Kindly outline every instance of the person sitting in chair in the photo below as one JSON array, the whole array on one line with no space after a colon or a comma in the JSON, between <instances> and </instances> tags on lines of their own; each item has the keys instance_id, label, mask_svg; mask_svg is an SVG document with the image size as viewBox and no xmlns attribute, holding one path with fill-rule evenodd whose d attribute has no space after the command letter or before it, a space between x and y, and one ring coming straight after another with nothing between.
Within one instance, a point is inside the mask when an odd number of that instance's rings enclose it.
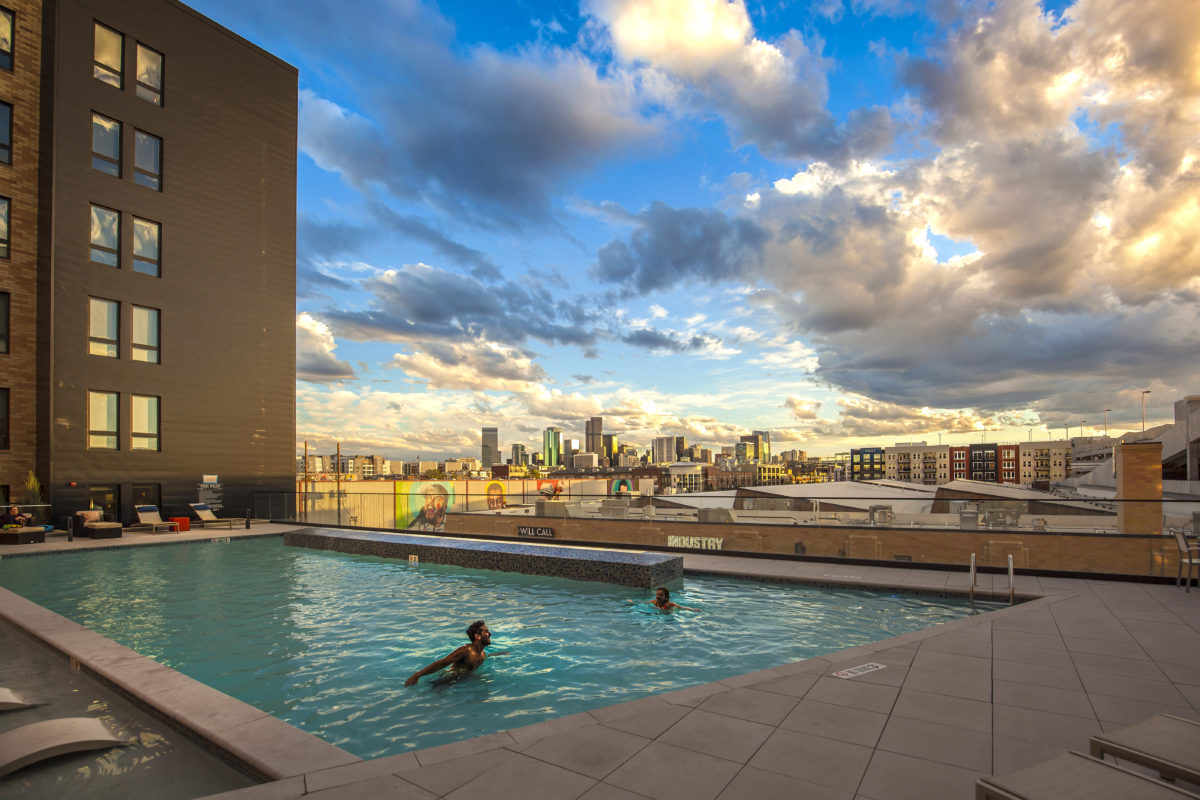
<instances>
[{"instance_id":1,"label":"person sitting in chair","mask_svg":"<svg viewBox=\"0 0 1200 800\"><path fill-rule=\"evenodd\" d=\"M28 525L31 516L21 513L17 505L11 505L6 514L0 516L0 527L24 527Z\"/></svg>"}]
</instances>

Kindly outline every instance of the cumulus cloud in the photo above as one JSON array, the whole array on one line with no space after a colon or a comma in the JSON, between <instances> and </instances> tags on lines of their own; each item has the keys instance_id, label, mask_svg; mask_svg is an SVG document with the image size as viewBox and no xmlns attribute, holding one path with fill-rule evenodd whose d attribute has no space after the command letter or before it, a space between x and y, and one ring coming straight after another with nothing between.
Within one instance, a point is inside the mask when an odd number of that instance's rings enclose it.
<instances>
[{"instance_id":1,"label":"cumulus cloud","mask_svg":"<svg viewBox=\"0 0 1200 800\"><path fill-rule=\"evenodd\" d=\"M332 310L323 314L342 337L362 341L472 341L480 339L505 345L519 345L531 337L548 343L588 346L596 342L596 333L590 328L595 314L581 304L566 301L541 285L508 281L498 284L487 284L457 273L421 263L383 271L364 280L361 285L370 293L371 299L367 310Z\"/></svg>"},{"instance_id":2,"label":"cumulus cloud","mask_svg":"<svg viewBox=\"0 0 1200 800\"><path fill-rule=\"evenodd\" d=\"M391 366L401 368L411 377L425 380L430 390L455 389L485 391L528 391L531 385L546 379L545 371L531 360L530 355L495 343L480 342L442 344L426 342L421 349L396 354L390 362Z\"/></svg>"},{"instance_id":3,"label":"cumulus cloud","mask_svg":"<svg viewBox=\"0 0 1200 800\"><path fill-rule=\"evenodd\" d=\"M784 405L797 420L816 420L822 402L814 400L790 395L785 400Z\"/></svg>"},{"instance_id":4,"label":"cumulus cloud","mask_svg":"<svg viewBox=\"0 0 1200 800\"><path fill-rule=\"evenodd\" d=\"M365 105L373 110L370 118L306 90L300 92L299 147L323 169L340 173L350 185L365 190L381 188L397 199L419 201L452 216L482 225L518 226L552 219L551 197L568 176L654 133L639 117L634 89L619 79L601 77L592 63L577 53L558 49L532 50L514 56L479 47L463 58L446 49L423 53L424 60L409 62L401 57L391 67L407 79L389 82L387 90L364 91Z\"/></svg>"},{"instance_id":5,"label":"cumulus cloud","mask_svg":"<svg viewBox=\"0 0 1200 800\"><path fill-rule=\"evenodd\" d=\"M774 43L757 38L743 0L587 0L585 10L606 27L615 54L622 63L640 66L643 90L663 102L679 105L712 106L722 115L738 145L752 143L768 154L796 158L817 158L838 162L879 152L890 144L895 130L888 110L881 108L855 110L840 124L827 109L829 64L820 54L822 42L808 40L793 30Z\"/></svg>"},{"instance_id":6,"label":"cumulus cloud","mask_svg":"<svg viewBox=\"0 0 1200 800\"><path fill-rule=\"evenodd\" d=\"M308 313L300 313L296 320L296 363L297 379L319 383L327 383L355 379L355 372L349 364L337 358L334 352L337 346L333 334L325 323Z\"/></svg>"},{"instance_id":7,"label":"cumulus cloud","mask_svg":"<svg viewBox=\"0 0 1200 800\"><path fill-rule=\"evenodd\" d=\"M734 279L757 268L768 233L750 220L729 217L716 209L676 209L657 201L638 215L638 226L627 239L615 239L599 249L593 273L597 280L625 284L640 293L669 288L688 280L711 284Z\"/></svg>"}]
</instances>

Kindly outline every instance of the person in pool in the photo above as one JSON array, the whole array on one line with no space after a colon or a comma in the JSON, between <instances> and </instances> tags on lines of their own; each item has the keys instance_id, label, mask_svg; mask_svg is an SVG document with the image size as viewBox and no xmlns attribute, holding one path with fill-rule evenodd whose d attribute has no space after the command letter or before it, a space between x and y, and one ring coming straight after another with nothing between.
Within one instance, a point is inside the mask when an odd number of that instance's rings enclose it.
<instances>
[{"instance_id":1,"label":"person in pool","mask_svg":"<svg viewBox=\"0 0 1200 800\"><path fill-rule=\"evenodd\" d=\"M414 686L421 677L437 672L447 667L460 671L473 670L483 664L488 655L485 649L490 643L490 632L484 620L478 620L470 625L465 631L470 643L458 648L445 657L434 662L412 674L405 682L405 686Z\"/></svg>"},{"instance_id":2,"label":"person in pool","mask_svg":"<svg viewBox=\"0 0 1200 800\"><path fill-rule=\"evenodd\" d=\"M699 611L702 609L683 606L673 602L670 599L670 591L665 587L658 587L656 590L656 595L654 600L646 600L628 601L637 604L650 604L662 611L668 612L678 609L692 611Z\"/></svg>"}]
</instances>

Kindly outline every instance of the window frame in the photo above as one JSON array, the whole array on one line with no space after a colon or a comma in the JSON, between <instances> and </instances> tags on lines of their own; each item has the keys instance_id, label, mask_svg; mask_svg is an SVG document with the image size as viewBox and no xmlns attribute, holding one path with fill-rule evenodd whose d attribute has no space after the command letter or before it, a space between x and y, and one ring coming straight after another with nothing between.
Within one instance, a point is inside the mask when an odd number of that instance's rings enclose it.
<instances>
[{"instance_id":1,"label":"window frame","mask_svg":"<svg viewBox=\"0 0 1200 800\"><path fill-rule=\"evenodd\" d=\"M0 387L0 451L9 451L11 448L10 423L11 425L10 391L8 387Z\"/></svg>"},{"instance_id":2,"label":"window frame","mask_svg":"<svg viewBox=\"0 0 1200 800\"><path fill-rule=\"evenodd\" d=\"M130 416L130 451L161 452L161 396L130 394L129 412ZM146 431L140 431L137 426L137 404L139 400L153 401L152 414L147 413L147 421L152 423L152 430ZM138 445L143 442L147 443L145 447Z\"/></svg>"},{"instance_id":3,"label":"window frame","mask_svg":"<svg viewBox=\"0 0 1200 800\"><path fill-rule=\"evenodd\" d=\"M0 120L0 164L11 165L12 161L14 116L14 108L12 104L5 101L0 101L0 109L6 109L5 120Z\"/></svg>"},{"instance_id":4,"label":"window frame","mask_svg":"<svg viewBox=\"0 0 1200 800\"><path fill-rule=\"evenodd\" d=\"M163 138L134 127L134 183L161 192L163 181ZM142 167L139 162L139 156L142 151L139 145L143 138L157 143L157 173L151 171Z\"/></svg>"},{"instance_id":5,"label":"window frame","mask_svg":"<svg viewBox=\"0 0 1200 800\"><path fill-rule=\"evenodd\" d=\"M132 270L137 273L161 278L162 250L162 223L132 215L133 221L133 255ZM139 224L146 226L152 226L156 232L154 241L156 253L153 260L143 255L139 255L138 248L138 232ZM153 266L153 271L148 270L146 265Z\"/></svg>"},{"instance_id":6,"label":"window frame","mask_svg":"<svg viewBox=\"0 0 1200 800\"><path fill-rule=\"evenodd\" d=\"M158 107L163 107L164 103L165 68L165 56L162 52L150 47L139 41L135 42L135 92L137 97ZM146 51L158 57L158 63L159 85L156 87L141 80L142 51Z\"/></svg>"},{"instance_id":7,"label":"window frame","mask_svg":"<svg viewBox=\"0 0 1200 800\"><path fill-rule=\"evenodd\" d=\"M120 393L111 391L87 389L87 450L97 450L120 451ZM93 416L93 396L104 396L112 398L115 405L115 413L110 412L114 421L115 426L114 430L95 427ZM94 443L97 438L111 439L116 444L112 446Z\"/></svg>"},{"instance_id":8,"label":"window frame","mask_svg":"<svg viewBox=\"0 0 1200 800\"><path fill-rule=\"evenodd\" d=\"M10 326L11 304L11 294L6 291L0 291L0 355L5 355L10 353Z\"/></svg>"},{"instance_id":9,"label":"window frame","mask_svg":"<svg viewBox=\"0 0 1200 800\"><path fill-rule=\"evenodd\" d=\"M162 314L161 309L145 306L130 304L130 313L131 329L130 340L131 344L130 353L130 360L134 362L153 364L161 364L161 322ZM153 344L139 342L137 338L137 317L139 312L153 312L153 324L151 328L153 336ZM145 358L138 358L140 352L149 356Z\"/></svg>"},{"instance_id":10,"label":"window frame","mask_svg":"<svg viewBox=\"0 0 1200 800\"><path fill-rule=\"evenodd\" d=\"M10 259L11 253L11 216L12 202L11 198L4 196L0 196L0 259L5 260Z\"/></svg>"},{"instance_id":11,"label":"window frame","mask_svg":"<svg viewBox=\"0 0 1200 800\"><path fill-rule=\"evenodd\" d=\"M93 37L93 79L119 90L124 90L125 35L121 32L96 20L92 20L94 24ZM97 56L98 34L101 29L118 36L119 62L115 69L110 65L100 61ZM115 83L100 76L99 72L115 77Z\"/></svg>"},{"instance_id":12,"label":"window frame","mask_svg":"<svg viewBox=\"0 0 1200 800\"><path fill-rule=\"evenodd\" d=\"M104 298L88 296L88 355L106 358L120 358L120 333L121 323L120 302ZM102 304L106 304L106 307L112 310L113 314L106 322L111 323L116 338L109 338L95 335L95 323L96 319L94 312ZM106 348L111 352L96 352L96 348Z\"/></svg>"},{"instance_id":13,"label":"window frame","mask_svg":"<svg viewBox=\"0 0 1200 800\"><path fill-rule=\"evenodd\" d=\"M123 139L122 122L93 110L92 117L91 165L92 169L119 179L123 177L123 161L122 157ZM114 123L116 130L116 158L96 150L97 141L96 136L98 118L104 121ZM115 172L110 169L97 166L98 159L101 164L110 165L115 168Z\"/></svg>"},{"instance_id":14,"label":"window frame","mask_svg":"<svg viewBox=\"0 0 1200 800\"><path fill-rule=\"evenodd\" d=\"M89 261L99 265L121 269L121 229L122 215L120 211L95 203L89 203ZM114 214L116 219L115 235L116 241L116 248L114 249L104 244L98 244L94 237L97 227L93 223L96 210ZM98 254L111 254L113 263L94 257Z\"/></svg>"},{"instance_id":15,"label":"window frame","mask_svg":"<svg viewBox=\"0 0 1200 800\"><path fill-rule=\"evenodd\" d=\"M4 6L0 6L0 17L7 18L7 23L9 31L9 45L7 50L0 50L0 68L11 72L14 71L15 57L16 13L12 10Z\"/></svg>"}]
</instances>

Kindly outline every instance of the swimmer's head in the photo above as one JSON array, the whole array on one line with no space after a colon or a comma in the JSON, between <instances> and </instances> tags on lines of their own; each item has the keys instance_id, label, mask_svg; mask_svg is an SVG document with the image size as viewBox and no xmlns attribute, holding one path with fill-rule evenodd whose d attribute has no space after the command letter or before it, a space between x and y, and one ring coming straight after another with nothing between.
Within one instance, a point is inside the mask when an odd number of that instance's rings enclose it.
<instances>
[{"instance_id":1,"label":"swimmer's head","mask_svg":"<svg viewBox=\"0 0 1200 800\"><path fill-rule=\"evenodd\" d=\"M670 602L670 591L665 587L658 587L656 590L656 601L660 603Z\"/></svg>"},{"instance_id":2,"label":"swimmer's head","mask_svg":"<svg viewBox=\"0 0 1200 800\"><path fill-rule=\"evenodd\" d=\"M466 630L466 634L471 643L474 643L478 637L483 647L490 643L490 632L483 620L477 620L470 625Z\"/></svg>"}]
</instances>

